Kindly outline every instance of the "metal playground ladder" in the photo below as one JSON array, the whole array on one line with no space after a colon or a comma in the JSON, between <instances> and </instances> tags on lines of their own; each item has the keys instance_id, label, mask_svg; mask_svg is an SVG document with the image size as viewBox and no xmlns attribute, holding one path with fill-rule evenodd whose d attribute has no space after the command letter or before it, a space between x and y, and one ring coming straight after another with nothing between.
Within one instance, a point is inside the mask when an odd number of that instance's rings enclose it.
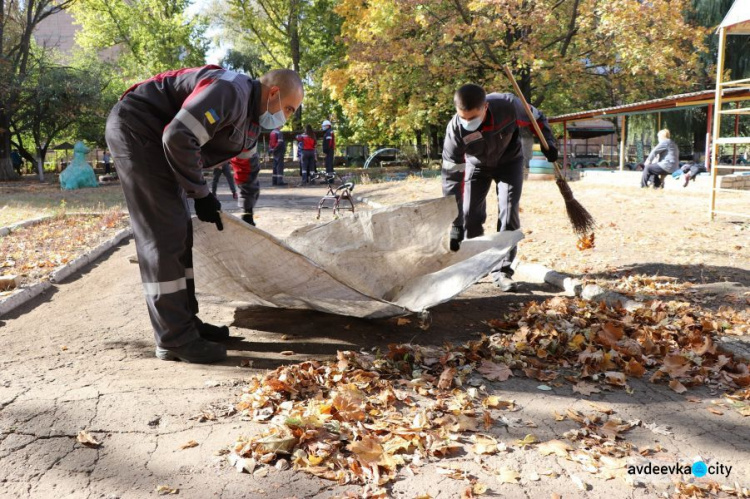
<instances>
[{"instance_id":1,"label":"metal playground ladder","mask_svg":"<svg viewBox=\"0 0 750 499\"><path fill-rule=\"evenodd\" d=\"M750 35L750 0L735 0L734 4L722 22L718 31L719 37L716 88L712 117L709 113L709 120L713 118L713 130L711 144L711 193L709 217L712 221L716 214L745 217L750 218L750 210L742 212L721 211L716 208L718 192L740 192L746 195L750 195L747 185L743 185L738 188L720 187L717 184L719 170L729 170L750 171L750 165L721 164L721 146L734 145L734 158L732 162L736 163L737 145L744 145L750 149L750 137L739 135L739 117L743 115L750 115L750 107L741 107L738 101L734 108L721 109L725 102L724 91L732 89L750 89L750 78L728 81L723 81L725 61L726 39L727 35ZM721 136L721 116L734 115L735 119L734 133L729 136ZM750 173L743 175L750 184ZM750 198L747 205L750 206ZM747 181L741 180L743 184Z\"/></svg>"}]
</instances>

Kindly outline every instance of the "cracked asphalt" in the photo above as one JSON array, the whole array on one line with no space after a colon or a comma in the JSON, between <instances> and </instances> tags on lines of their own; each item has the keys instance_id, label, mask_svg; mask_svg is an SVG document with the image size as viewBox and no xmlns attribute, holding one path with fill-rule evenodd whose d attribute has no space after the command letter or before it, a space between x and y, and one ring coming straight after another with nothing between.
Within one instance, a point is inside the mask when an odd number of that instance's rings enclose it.
<instances>
[{"instance_id":1,"label":"cracked asphalt","mask_svg":"<svg viewBox=\"0 0 750 499\"><path fill-rule=\"evenodd\" d=\"M503 295L487 282L478 283L454 301L432 310L432 327L425 333L414 324L398 327L391 321L365 321L308 312L255 309L240 310L213 297L200 295L200 275L196 271L202 319L231 326L230 357L221 365L203 366L157 360L136 266L126 259L136 251L130 239L91 266L0 320L0 485L1 498L135 498L155 496L160 484L179 490L179 498L329 498L362 493L361 486L342 486L293 470L240 474L219 454L239 436L261 431L261 426L221 412L237 399L244 378L288 362L331 357L339 349L361 350L404 341L440 345L447 341L461 342L489 331L482 321L498 317L513 305L554 295L554 290L542 284L522 283L518 293ZM541 383L525 378L512 378L502 383L489 383L486 390L515 401L521 410L505 414L514 424L494 427L489 433L510 446L530 432L543 442L579 426L570 420L555 421L554 412L565 413L568 408L592 413L588 400L609 406L621 418L670 428L664 435L639 426L626 433L626 441L639 448L659 445L664 449L651 459L668 464L702 459L733 466L730 477L712 477L726 485L750 483L750 420L728 409L720 417L705 410L720 395L702 387L681 396L665 386L635 380L632 395L618 389L583 398L565 385L544 393L536 388ZM444 460L425 463L414 472L403 471L387 490L394 497L458 498L470 482L451 478L439 467L450 465L488 486L491 497L546 498L555 493L563 497L647 498L674 490L670 477L640 477L638 486L588 473L576 462L515 448L509 452L478 458L469 452ZM280 236L313 221L322 187L264 189L256 219L260 227ZM491 471L508 467L521 473L520 484L501 484ZM99 448L84 447L75 440L82 429L103 443ZM235 210L226 190L221 196L227 211ZM576 487L573 476L583 480L586 490ZM701 403L689 402L684 395L700 398ZM199 445L182 449L191 440ZM215 418L200 418L213 411ZM292 349L294 356L280 355Z\"/></svg>"}]
</instances>

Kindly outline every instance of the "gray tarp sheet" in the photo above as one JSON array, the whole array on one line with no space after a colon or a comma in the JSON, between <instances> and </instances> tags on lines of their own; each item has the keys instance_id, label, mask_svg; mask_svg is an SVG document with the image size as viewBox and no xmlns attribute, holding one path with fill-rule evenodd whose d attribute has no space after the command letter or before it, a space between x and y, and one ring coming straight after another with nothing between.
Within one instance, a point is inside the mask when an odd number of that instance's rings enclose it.
<instances>
[{"instance_id":1,"label":"gray tarp sheet","mask_svg":"<svg viewBox=\"0 0 750 499\"><path fill-rule=\"evenodd\" d=\"M391 317L420 312L451 299L487 274L523 236L520 231L496 233L463 242L459 252L451 252L448 247L448 230L456 214L455 199L446 197L361 212L326 223L304 227L281 240L230 215L222 214L225 229L219 233L214 224L196 223L194 233L194 266L198 289L228 300L282 308L307 309L342 315L371 318Z\"/></svg>"}]
</instances>

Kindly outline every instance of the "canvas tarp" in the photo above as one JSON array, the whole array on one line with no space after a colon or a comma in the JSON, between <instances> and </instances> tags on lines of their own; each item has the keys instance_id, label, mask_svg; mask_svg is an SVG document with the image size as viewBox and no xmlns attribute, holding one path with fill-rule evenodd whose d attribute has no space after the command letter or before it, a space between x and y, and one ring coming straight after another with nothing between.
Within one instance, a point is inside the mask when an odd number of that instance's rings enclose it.
<instances>
[{"instance_id":1,"label":"canvas tarp","mask_svg":"<svg viewBox=\"0 0 750 499\"><path fill-rule=\"evenodd\" d=\"M222 214L225 229L219 233L213 224L196 223L194 234L194 267L198 289L228 300L283 308L308 309L342 315L372 318L391 317L420 312L451 299L486 275L524 235L519 231L496 233L465 241L457 253L448 249L448 229L456 215L455 199L447 197L362 212L326 223L304 227L281 240L230 215Z\"/></svg>"}]
</instances>

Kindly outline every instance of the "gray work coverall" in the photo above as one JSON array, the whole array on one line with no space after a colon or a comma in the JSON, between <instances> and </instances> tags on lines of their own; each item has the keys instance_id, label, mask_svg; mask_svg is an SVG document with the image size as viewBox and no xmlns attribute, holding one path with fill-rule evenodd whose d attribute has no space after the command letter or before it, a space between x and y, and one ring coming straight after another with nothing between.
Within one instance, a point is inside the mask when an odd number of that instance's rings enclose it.
<instances>
[{"instance_id":1,"label":"gray work coverall","mask_svg":"<svg viewBox=\"0 0 750 499\"><path fill-rule=\"evenodd\" d=\"M273 159L272 181L272 185L284 185L284 159L286 147L283 134L280 130L276 129L269 134L269 144Z\"/></svg>"},{"instance_id":2,"label":"gray work coverall","mask_svg":"<svg viewBox=\"0 0 750 499\"><path fill-rule=\"evenodd\" d=\"M332 128L328 128L324 133L323 142L323 152L325 156L325 163L326 173L333 173L334 170L333 165L335 150L335 137Z\"/></svg>"},{"instance_id":3,"label":"gray work coverall","mask_svg":"<svg viewBox=\"0 0 750 499\"><path fill-rule=\"evenodd\" d=\"M231 164L235 174L235 181L239 189L241 204L243 211L243 215L249 215L252 217L254 213L254 207L259 199L260 189L260 184L258 177L260 170L260 159L256 146L252 150L243 152L238 157L231 159Z\"/></svg>"},{"instance_id":4,"label":"gray work coverall","mask_svg":"<svg viewBox=\"0 0 750 499\"><path fill-rule=\"evenodd\" d=\"M511 93L492 93L487 95L488 110L484 121L475 132L464 130L455 114L447 126L443 151L442 182L444 195L452 195L456 197L459 212L453 226L464 230L467 240L484 234L483 224L486 220L486 197L493 181L497 184L498 204L498 231L520 229L519 207L524 175L520 127L530 126L521 101ZM540 111L531 108L549 145L556 147L556 142L545 117ZM500 271L510 276L513 272L510 266L516 254L515 246L507 257L493 270L493 274Z\"/></svg>"},{"instance_id":5,"label":"gray work coverall","mask_svg":"<svg viewBox=\"0 0 750 499\"><path fill-rule=\"evenodd\" d=\"M261 82L214 65L166 72L131 87L113 108L106 123L106 142L116 162L133 228L143 287L157 345L166 348L180 346L199 338L196 315L198 311L192 264L192 223L187 198L203 198L211 192L202 171L219 165L255 147L260 131L259 125Z\"/></svg>"}]
</instances>

